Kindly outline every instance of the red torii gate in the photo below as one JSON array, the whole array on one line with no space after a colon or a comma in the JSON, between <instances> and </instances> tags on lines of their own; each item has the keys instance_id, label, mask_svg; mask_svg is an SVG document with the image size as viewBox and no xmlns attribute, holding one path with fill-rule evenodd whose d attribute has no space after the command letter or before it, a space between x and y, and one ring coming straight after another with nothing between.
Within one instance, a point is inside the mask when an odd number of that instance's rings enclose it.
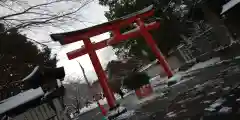
<instances>
[{"instance_id":1,"label":"red torii gate","mask_svg":"<svg viewBox=\"0 0 240 120\"><path fill-rule=\"evenodd\" d=\"M51 37L54 41L58 41L62 44L67 44L83 40L85 46L81 48L67 53L67 55L70 60L76 58L85 54L89 54L89 56L99 79L100 84L107 99L108 104L111 108L115 106L115 99L112 92L108 86L107 82L107 78L95 51L108 46L111 45L115 44L121 41L141 35L145 38L146 42L152 50L163 67L169 78L173 75L173 74L170 67L169 66L164 57L159 50L156 45L156 44L151 35L148 31L154 29L158 28L160 25L160 23L155 21L149 24L144 24L143 19L147 18L153 15L154 11L153 6L150 6L142 10L126 16L120 18L112 21L84 29L70 32L56 34L52 34ZM110 38L97 43L91 43L90 38L94 36L99 35L108 32L112 32L114 36ZM120 30L123 26L124 27L136 22L138 26L134 29L124 33L121 33Z\"/></svg>"}]
</instances>

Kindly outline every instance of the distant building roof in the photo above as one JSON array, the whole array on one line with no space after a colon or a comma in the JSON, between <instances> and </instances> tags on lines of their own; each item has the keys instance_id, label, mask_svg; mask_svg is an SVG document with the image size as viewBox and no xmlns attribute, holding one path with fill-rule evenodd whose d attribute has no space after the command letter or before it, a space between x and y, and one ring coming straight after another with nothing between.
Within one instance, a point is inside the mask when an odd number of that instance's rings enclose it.
<instances>
[{"instance_id":1,"label":"distant building roof","mask_svg":"<svg viewBox=\"0 0 240 120\"><path fill-rule=\"evenodd\" d=\"M235 6L239 3L240 3L240 0L230 0L230 1L222 6L222 10L221 14L225 13L226 12Z\"/></svg>"}]
</instances>

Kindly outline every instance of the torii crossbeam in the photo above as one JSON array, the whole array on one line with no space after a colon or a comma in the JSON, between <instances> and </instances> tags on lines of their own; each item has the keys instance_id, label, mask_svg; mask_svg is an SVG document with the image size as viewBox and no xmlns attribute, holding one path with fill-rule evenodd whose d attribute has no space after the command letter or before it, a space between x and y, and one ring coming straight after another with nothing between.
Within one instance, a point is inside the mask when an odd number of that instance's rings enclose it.
<instances>
[{"instance_id":1,"label":"torii crossbeam","mask_svg":"<svg viewBox=\"0 0 240 120\"><path fill-rule=\"evenodd\" d=\"M115 106L115 99L112 92L108 86L107 82L107 78L95 51L102 48L115 44L121 41L141 35L145 38L146 42L152 50L163 67L168 76L171 77L173 74L169 66L164 57L159 50L156 45L156 44L151 35L148 31L155 29L157 29L160 25L160 23L156 21L148 24L144 24L143 20L153 15L154 11L153 6L150 6L142 10L115 20L101 24L95 26L80 30L69 32L56 34L52 34L51 36L54 41L58 41L62 44L67 44L83 40L85 46L81 48L67 53L67 55L70 60L76 58L85 54L89 54L90 59L94 67L96 73L99 79L100 84L107 99L107 101L110 107L111 108ZM91 43L90 38L94 36L99 35L106 32L110 32L113 33L113 37L110 38L97 43ZM134 29L124 33L120 33L120 29L129 25L134 24L132 23L137 23L137 27Z\"/></svg>"}]
</instances>

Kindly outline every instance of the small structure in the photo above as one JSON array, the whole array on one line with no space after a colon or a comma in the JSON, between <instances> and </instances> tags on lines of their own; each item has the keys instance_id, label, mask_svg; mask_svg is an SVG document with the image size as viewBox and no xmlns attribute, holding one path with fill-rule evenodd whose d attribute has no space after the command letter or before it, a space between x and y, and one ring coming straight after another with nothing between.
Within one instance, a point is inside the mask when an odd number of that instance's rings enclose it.
<instances>
[{"instance_id":1,"label":"small structure","mask_svg":"<svg viewBox=\"0 0 240 120\"><path fill-rule=\"evenodd\" d=\"M31 74L30 74L22 80L23 82L23 86L28 89L16 95L1 101L0 102L0 118L6 117L10 117L17 120L47 120L51 119L60 120L69 120L65 113L64 112L64 107L63 102L61 98L64 94L64 90L65 90L61 83L62 82L58 79L62 79L65 75L64 70L63 68L55 68L45 69L44 67L45 71L44 72L40 71L39 67L36 67ZM55 82L56 84L52 84L48 85L43 79L44 77L49 78L47 82ZM55 80L54 81L50 80L51 78Z\"/></svg>"}]
</instances>

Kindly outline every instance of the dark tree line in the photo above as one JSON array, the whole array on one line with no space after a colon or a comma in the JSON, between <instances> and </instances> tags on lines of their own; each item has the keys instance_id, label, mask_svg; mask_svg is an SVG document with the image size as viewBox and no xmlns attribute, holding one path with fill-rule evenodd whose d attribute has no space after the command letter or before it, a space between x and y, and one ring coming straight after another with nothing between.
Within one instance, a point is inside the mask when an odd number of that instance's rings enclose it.
<instances>
[{"instance_id":1,"label":"dark tree line","mask_svg":"<svg viewBox=\"0 0 240 120\"><path fill-rule=\"evenodd\" d=\"M51 55L51 51L48 47L44 46L40 48L37 47L36 43L34 43L30 41L23 35L22 35L17 31L13 30L0 35L0 88L0 96L1 94L0 100L7 98L21 92L21 88L22 86L20 80L27 76L33 70L35 66L39 65L40 66L44 66L55 67L57 61L55 57ZM2 33L5 29L3 24L1 24L1 31Z\"/></svg>"},{"instance_id":2,"label":"dark tree line","mask_svg":"<svg viewBox=\"0 0 240 120\"><path fill-rule=\"evenodd\" d=\"M179 44L183 44L190 48L191 54L197 57L205 53L213 51L213 50L222 46L228 46L231 40L233 33L229 33L229 30L226 25L222 17L221 13L223 5L231 0L99 0L99 4L109 7L109 10L105 14L108 20L113 20L118 18L132 13L142 9L150 5L154 5L155 9L155 13L153 17L160 19L160 28L151 32L152 35L163 54L168 58L168 53L172 50L176 49ZM122 59L128 59L134 57L141 59L147 59L151 61L156 59L142 37L133 38L115 45L113 47L117 56ZM119 79L132 74L130 71L128 74L120 74L121 70L117 71L117 70L112 72L108 74L112 74L110 78ZM117 67L111 66L112 62L109 62L109 67L116 68L120 68L120 66L123 66L121 62L114 66L119 66ZM129 26L122 29L121 33L133 28L133 26ZM237 12L231 14L237 15L238 10L234 10ZM145 21L147 23L153 18L148 18L150 19ZM132 78L130 75L128 78ZM229 24L233 27L234 25ZM235 19L235 21L231 20L237 23ZM116 83L120 83L119 81Z\"/></svg>"},{"instance_id":3,"label":"dark tree line","mask_svg":"<svg viewBox=\"0 0 240 120\"><path fill-rule=\"evenodd\" d=\"M220 14L222 9L222 6L230 0L133 0L100 0L99 4L106 6L109 6L109 10L105 14L109 21L131 13L135 12L153 4L155 8L155 18L160 18L161 25L159 29L151 32L158 46L161 50L164 55L168 57L168 52L172 49L176 48L177 44L189 42L186 40L193 40L203 32L207 30L212 27L212 31L215 37L214 39L218 39L218 44L221 45L228 44L229 39L228 35L228 31L224 28L224 24L221 20ZM143 51L148 53L147 59L154 60L155 58L146 44L142 37L138 38L134 38L132 39L113 46L116 52L115 53L121 58L125 58L130 56L145 57ZM128 30L130 28L124 28L122 31Z\"/></svg>"}]
</instances>

